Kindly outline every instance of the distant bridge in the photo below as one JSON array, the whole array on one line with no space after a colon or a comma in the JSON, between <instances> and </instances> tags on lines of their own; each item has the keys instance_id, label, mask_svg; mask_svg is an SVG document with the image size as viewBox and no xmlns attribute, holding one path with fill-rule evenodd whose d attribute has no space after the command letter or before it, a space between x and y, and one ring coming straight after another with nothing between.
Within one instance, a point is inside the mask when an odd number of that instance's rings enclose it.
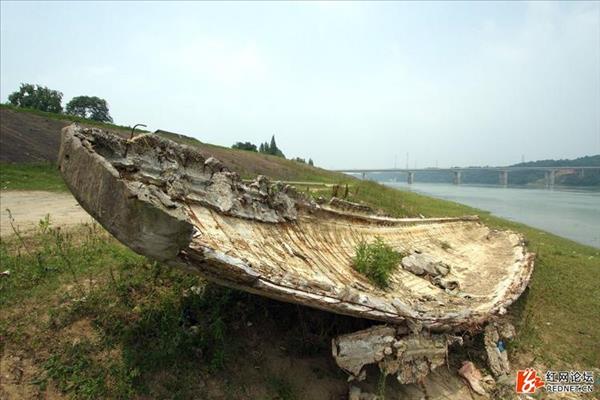
<instances>
[{"instance_id":1,"label":"distant bridge","mask_svg":"<svg viewBox=\"0 0 600 400\"><path fill-rule=\"evenodd\" d=\"M509 167L471 167L439 168L407 168L361 169L347 169L333 170L336 172L355 174L360 174L364 180L367 173L383 173L387 172L398 173L407 173L407 183L412 185L416 172L449 172L453 173L453 184L461 184L462 176L462 172L471 171L497 171L499 174L499 184L503 186L507 186L509 173L516 171L545 171L545 182L547 187L554 187L555 181L556 173L562 171L573 171L583 176L586 170L600 170L600 166L574 166L544 167L513 166Z\"/></svg>"}]
</instances>

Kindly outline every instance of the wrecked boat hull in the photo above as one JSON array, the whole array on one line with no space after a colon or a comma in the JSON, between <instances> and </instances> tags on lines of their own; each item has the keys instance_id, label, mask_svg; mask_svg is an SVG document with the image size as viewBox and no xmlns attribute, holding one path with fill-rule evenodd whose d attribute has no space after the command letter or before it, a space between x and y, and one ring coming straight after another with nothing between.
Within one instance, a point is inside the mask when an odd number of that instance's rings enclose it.
<instances>
[{"instance_id":1,"label":"wrecked boat hull","mask_svg":"<svg viewBox=\"0 0 600 400\"><path fill-rule=\"evenodd\" d=\"M296 303L332 312L396 324L415 321L431 331L454 331L481 325L495 315L501 314L525 289L533 269L533 254L527 252L520 234L489 229L475 217L420 219L397 219L315 203L297 194L292 187L278 183L272 184L262 176L248 186L215 159L190 148L150 134L127 140L98 129L72 125L63 129L59 167L65 182L83 208L120 241L139 254L200 274L220 284L279 300ZM377 236L398 251L429 264L443 264L447 272L436 281L429 274L419 275L412 270L399 268L391 275L389 288L381 289L351 267L356 246Z\"/></svg>"}]
</instances>

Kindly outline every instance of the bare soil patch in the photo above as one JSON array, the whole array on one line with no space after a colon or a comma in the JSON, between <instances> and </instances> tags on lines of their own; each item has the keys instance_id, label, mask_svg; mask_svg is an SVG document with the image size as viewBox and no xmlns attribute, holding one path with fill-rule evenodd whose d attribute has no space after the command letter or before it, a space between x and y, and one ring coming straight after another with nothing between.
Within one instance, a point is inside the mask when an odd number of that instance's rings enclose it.
<instances>
[{"instance_id":1,"label":"bare soil patch","mask_svg":"<svg viewBox=\"0 0 600 400\"><path fill-rule=\"evenodd\" d=\"M56 162L60 143L60 133L61 129L69 124L69 121L63 121L42 117L28 113L18 112L4 108L0 110L0 162L11 163L38 162Z\"/></svg>"},{"instance_id":2,"label":"bare soil patch","mask_svg":"<svg viewBox=\"0 0 600 400\"><path fill-rule=\"evenodd\" d=\"M46 215L50 215L50 220L54 226L70 226L93 221L92 217L84 210L79 205L73 196L69 193L61 193L41 191L0 191L0 236L12 235L13 231L10 222L8 209L12 215L15 224L22 233L37 226L40 220L44 219Z\"/></svg>"}]
</instances>

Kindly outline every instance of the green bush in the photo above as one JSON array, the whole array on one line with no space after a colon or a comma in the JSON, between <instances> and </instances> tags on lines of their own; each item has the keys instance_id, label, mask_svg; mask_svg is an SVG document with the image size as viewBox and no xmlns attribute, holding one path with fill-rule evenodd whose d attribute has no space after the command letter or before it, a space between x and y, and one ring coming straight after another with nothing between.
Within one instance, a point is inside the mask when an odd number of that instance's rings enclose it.
<instances>
[{"instance_id":1,"label":"green bush","mask_svg":"<svg viewBox=\"0 0 600 400\"><path fill-rule=\"evenodd\" d=\"M356 270L366 276L376 285L381 288L385 288L389 286L389 277L398 265L403 255L394 250L383 241L382 237L376 237L372 243L363 242L359 243L356 249L356 254L353 260L353 265Z\"/></svg>"}]
</instances>

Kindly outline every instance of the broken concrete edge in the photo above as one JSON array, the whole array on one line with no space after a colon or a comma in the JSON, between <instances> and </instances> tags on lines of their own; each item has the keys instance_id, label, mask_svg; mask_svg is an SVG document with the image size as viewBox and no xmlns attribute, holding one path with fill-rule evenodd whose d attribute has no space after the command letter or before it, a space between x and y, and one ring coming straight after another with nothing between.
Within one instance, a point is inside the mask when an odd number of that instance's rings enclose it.
<instances>
[{"instance_id":1,"label":"broken concrete edge","mask_svg":"<svg viewBox=\"0 0 600 400\"><path fill-rule=\"evenodd\" d=\"M156 197L143 185L131 183L120 178L119 172L103 157L95 152L92 145L76 136L77 125L69 125L62 130L59 158L59 169L66 184L80 205L91 215L110 233L138 253L160 261L170 260L177 256L181 250L187 247L192 238L193 227L181 209L170 210L165 208Z\"/></svg>"},{"instance_id":2,"label":"broken concrete edge","mask_svg":"<svg viewBox=\"0 0 600 400\"><path fill-rule=\"evenodd\" d=\"M364 380L366 376L366 366L376 364L383 375L396 375L398 381L402 384L422 382L425 377L436 368L447 362L448 346L456 343L463 344L462 337L448 334L433 334L427 331L409 331L406 326L376 325L360 331L337 336L331 342L333 357L339 367L350 375L350 380ZM496 377L508 376L511 372L506 345L503 341L513 339L516 335L514 326L505 320L493 320L488 323L484 330L484 343L490 369ZM483 380L480 372L471 361L465 361L457 373L464 377L474 391L485 396L486 392L481 384ZM491 376L486 377L493 380Z\"/></svg>"},{"instance_id":3,"label":"broken concrete edge","mask_svg":"<svg viewBox=\"0 0 600 400\"><path fill-rule=\"evenodd\" d=\"M471 215L456 217L442 217L420 218L397 218L384 216L360 214L351 212L344 210L340 210L328 205L317 205L315 211L321 211L339 218L343 218L351 221L353 220L358 221L375 223L379 225L384 224L389 224L390 226L401 225L411 225L415 224L424 225L428 223L433 223L458 222L462 221L471 222L476 222L480 221L479 215Z\"/></svg>"},{"instance_id":4,"label":"broken concrete edge","mask_svg":"<svg viewBox=\"0 0 600 400\"><path fill-rule=\"evenodd\" d=\"M338 336L332 340L332 354L338 366L349 374L352 379L363 380L366 376L365 365L376 364L384 375L395 375L399 383L406 384L420 382L432 371L446 362L448 345L458 342L462 343L462 338L447 334L432 334L426 331L409 333L405 328L386 325L379 325L360 331Z\"/></svg>"},{"instance_id":5,"label":"broken concrete edge","mask_svg":"<svg viewBox=\"0 0 600 400\"><path fill-rule=\"evenodd\" d=\"M82 128L75 124L65 127L62 131L58 162L60 172L67 186L81 206L115 237L138 253L160 261L166 261L176 258L181 251L189 246L192 239L194 228L184 204L166 193L153 182L142 182L127 179L129 165L120 159L111 161L97 152L95 147L100 137L122 151L132 153L136 144L155 141L163 147L173 146L185 155L194 154L200 159L195 150L187 146L178 144L154 135L137 137L127 141L115 135L108 134L97 128ZM252 216L221 209L215 202L204 201L200 204L223 214L252 219ZM203 168L218 168L219 161L209 156L205 161L202 157ZM239 178L234 174L224 177L225 172L216 174L215 179L231 179L234 185ZM253 184L260 186L270 183L265 177L258 176ZM261 222L275 222L295 217L285 215L281 218L269 221L253 216ZM81 133L85 129L94 131L97 136ZM114 165L119 165L123 170L118 170ZM249 192L248 187L243 186L244 191ZM250 201L255 201L257 194ZM283 194L289 204L289 199Z\"/></svg>"},{"instance_id":6,"label":"broken concrete edge","mask_svg":"<svg viewBox=\"0 0 600 400\"><path fill-rule=\"evenodd\" d=\"M367 205L360 203L353 202L333 196L329 201L329 205L340 209L353 211L363 213L374 213L375 210L371 207Z\"/></svg>"},{"instance_id":7,"label":"broken concrete edge","mask_svg":"<svg viewBox=\"0 0 600 400\"><path fill-rule=\"evenodd\" d=\"M153 190L163 206L169 209L176 209L188 204L197 204L216 211L221 214L263 222L275 223L296 220L296 203L311 202L291 187L280 182L271 183L266 177L260 175L249 185L244 184L237 173L229 171L220 161L189 146L179 144L152 134L136 136L130 141L97 128L83 128L75 126L72 130L73 135L84 143L88 142L89 148L105 159L119 174L119 179L147 186Z\"/></svg>"},{"instance_id":8,"label":"broken concrete edge","mask_svg":"<svg viewBox=\"0 0 600 400\"><path fill-rule=\"evenodd\" d=\"M506 314L508 307L516 301L528 287L534 268L534 263L536 254L531 252L527 252L523 246L523 257L519 267L519 274L517 278L513 280L511 284L505 293L491 309L490 312L493 315L497 315L501 316ZM524 242L523 236L519 234L520 240Z\"/></svg>"}]
</instances>

